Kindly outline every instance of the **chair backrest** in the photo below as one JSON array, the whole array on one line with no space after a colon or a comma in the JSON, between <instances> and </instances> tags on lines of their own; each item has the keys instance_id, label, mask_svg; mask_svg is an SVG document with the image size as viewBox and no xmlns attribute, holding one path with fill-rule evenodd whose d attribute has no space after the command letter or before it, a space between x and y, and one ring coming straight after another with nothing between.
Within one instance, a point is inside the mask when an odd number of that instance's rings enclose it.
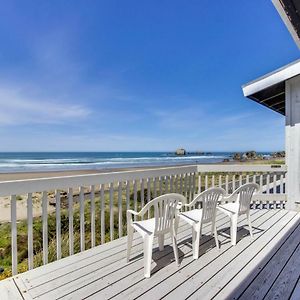
<instances>
[{"instance_id":1,"label":"chair backrest","mask_svg":"<svg viewBox=\"0 0 300 300\"><path fill-rule=\"evenodd\" d=\"M152 206L154 209L155 227L154 234L161 232L165 232L169 230L173 225L174 219L176 215L176 211L180 203L186 203L186 198L182 195L174 193L169 193L171 194L166 194L158 197L150 201L147 205L149 205L148 211Z\"/></svg>"},{"instance_id":2,"label":"chair backrest","mask_svg":"<svg viewBox=\"0 0 300 300\"><path fill-rule=\"evenodd\" d=\"M239 209L238 213L241 214L249 213L251 200L254 193L254 192L259 190L259 185L255 183L248 183L241 186L233 192L233 194L237 194L237 201L239 204Z\"/></svg>"},{"instance_id":3,"label":"chair backrest","mask_svg":"<svg viewBox=\"0 0 300 300\"><path fill-rule=\"evenodd\" d=\"M215 221L216 211L217 204L221 197L225 195L226 191L222 188L217 187L213 187L206 190L198 195L195 199L197 201L201 201L202 203L202 224L210 222Z\"/></svg>"}]
</instances>

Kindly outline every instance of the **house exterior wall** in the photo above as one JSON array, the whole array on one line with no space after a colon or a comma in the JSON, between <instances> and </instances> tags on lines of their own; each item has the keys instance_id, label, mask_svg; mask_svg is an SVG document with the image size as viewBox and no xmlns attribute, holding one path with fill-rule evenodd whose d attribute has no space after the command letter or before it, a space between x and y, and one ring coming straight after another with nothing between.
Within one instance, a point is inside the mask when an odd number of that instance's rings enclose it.
<instances>
[{"instance_id":1,"label":"house exterior wall","mask_svg":"<svg viewBox=\"0 0 300 300\"><path fill-rule=\"evenodd\" d=\"M300 75L299 75L286 81L286 126L285 128L286 138L285 142L286 146L286 163L288 167L287 184L286 191L287 189L287 208L291 210L299 210L300 206Z\"/></svg>"}]
</instances>

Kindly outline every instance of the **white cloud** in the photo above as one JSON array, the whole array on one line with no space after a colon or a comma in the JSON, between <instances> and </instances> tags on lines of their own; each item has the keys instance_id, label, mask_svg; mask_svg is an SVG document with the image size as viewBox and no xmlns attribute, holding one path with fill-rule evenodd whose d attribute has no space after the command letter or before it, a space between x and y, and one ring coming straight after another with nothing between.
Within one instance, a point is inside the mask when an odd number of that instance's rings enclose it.
<instances>
[{"instance_id":1,"label":"white cloud","mask_svg":"<svg viewBox=\"0 0 300 300\"><path fill-rule=\"evenodd\" d=\"M84 119L91 113L89 109L83 105L75 104L60 103L56 101L26 95L24 89L17 87L4 88L0 87L0 125L12 125L35 124L59 124L67 122L74 119Z\"/></svg>"}]
</instances>

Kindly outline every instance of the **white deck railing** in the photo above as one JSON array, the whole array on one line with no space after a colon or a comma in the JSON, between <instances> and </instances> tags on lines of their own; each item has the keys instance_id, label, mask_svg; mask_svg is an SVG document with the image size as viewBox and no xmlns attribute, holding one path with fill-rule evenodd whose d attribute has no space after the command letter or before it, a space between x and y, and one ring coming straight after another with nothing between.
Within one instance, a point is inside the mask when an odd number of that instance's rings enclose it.
<instances>
[{"instance_id":1,"label":"white deck railing","mask_svg":"<svg viewBox=\"0 0 300 300\"><path fill-rule=\"evenodd\" d=\"M28 269L34 268L37 251L34 247L34 235L41 239L42 263L46 265L49 261L49 242L54 249L55 255L51 254L51 261L69 255L123 236L126 232L126 222L125 217L126 209L130 208L138 210L147 202L156 196L170 192L175 192L185 195L189 201L193 199L194 195L211 186L221 186L229 193L242 184L248 182L255 182L259 184L261 189L259 194L253 200L253 208L283 208L286 200L285 193L285 184L286 166L256 165L194 165L192 166L184 166L108 173L89 175L68 176L62 177L0 182L0 197L9 196L11 211L11 262L13 275L18 274L18 225L27 226L27 232ZM18 222L17 200L20 195L27 198L27 219ZM40 216L33 217L33 203L41 203L41 209ZM55 213L49 213L49 197L55 200ZM34 234L36 223L41 225L41 237ZM56 228L48 228L54 222ZM61 251L67 247L68 251Z\"/></svg>"}]
</instances>

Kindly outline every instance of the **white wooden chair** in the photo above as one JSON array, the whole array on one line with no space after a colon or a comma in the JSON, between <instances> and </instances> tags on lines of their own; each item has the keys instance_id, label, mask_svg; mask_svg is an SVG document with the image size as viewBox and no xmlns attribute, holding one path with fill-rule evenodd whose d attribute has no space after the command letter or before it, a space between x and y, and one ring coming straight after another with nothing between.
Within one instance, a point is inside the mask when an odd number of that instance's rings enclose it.
<instances>
[{"instance_id":1,"label":"white wooden chair","mask_svg":"<svg viewBox=\"0 0 300 300\"><path fill-rule=\"evenodd\" d=\"M194 259L198 259L199 255L199 246L202 228L203 224L212 223L212 235L214 235L217 248L219 249L219 245L217 236L216 221L215 223L216 215L216 210L217 204L221 197L225 194L225 190L216 186L215 188L210 188L196 196L192 202L188 204L183 205L188 208L195 206L198 202L202 202L202 209L197 208L184 212L182 212L178 215L180 219L192 226L192 235L193 257Z\"/></svg>"},{"instance_id":2,"label":"white wooden chair","mask_svg":"<svg viewBox=\"0 0 300 300\"><path fill-rule=\"evenodd\" d=\"M224 198L223 200L230 202L228 203L217 206L217 210L229 216L231 220L231 225L230 229L231 241L232 245L236 245L237 229L238 216L246 214L249 226L250 235L253 239L252 227L250 217L250 204L252 197L255 192L259 190L259 185L255 183L250 183L242 185L238 188L229 196Z\"/></svg>"},{"instance_id":3,"label":"white wooden chair","mask_svg":"<svg viewBox=\"0 0 300 300\"><path fill-rule=\"evenodd\" d=\"M164 247L164 236L166 233L170 233L172 241L175 258L177 265L179 265L179 261L175 227L175 218L177 218L179 208L182 202L186 202L186 198L178 194L173 193L160 196L152 200L145 205L139 213L132 210L127 210L127 232L128 236L127 253L127 263L129 260L132 244L134 231L136 231L142 236L144 244L144 274L146 278L150 278L151 270L152 250L154 237L158 237L159 246L159 250L162 251ZM132 215L141 217L151 210L153 207L154 217L147 220L137 221L132 221Z\"/></svg>"}]
</instances>

